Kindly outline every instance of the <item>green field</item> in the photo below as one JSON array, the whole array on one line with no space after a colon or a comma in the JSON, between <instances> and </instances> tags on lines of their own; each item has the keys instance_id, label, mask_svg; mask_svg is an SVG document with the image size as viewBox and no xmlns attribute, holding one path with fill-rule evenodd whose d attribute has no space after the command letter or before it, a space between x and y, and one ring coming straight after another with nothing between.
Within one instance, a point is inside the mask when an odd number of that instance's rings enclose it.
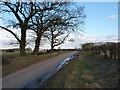
<instances>
[{"instance_id":1,"label":"green field","mask_svg":"<svg viewBox=\"0 0 120 90\"><path fill-rule=\"evenodd\" d=\"M97 55L93 55L88 52L81 51L78 58L72 61L54 77L52 81L46 85L46 88L114 88L118 87L118 60L114 60L109 58L104 58L103 56Z\"/></svg>"}]
</instances>

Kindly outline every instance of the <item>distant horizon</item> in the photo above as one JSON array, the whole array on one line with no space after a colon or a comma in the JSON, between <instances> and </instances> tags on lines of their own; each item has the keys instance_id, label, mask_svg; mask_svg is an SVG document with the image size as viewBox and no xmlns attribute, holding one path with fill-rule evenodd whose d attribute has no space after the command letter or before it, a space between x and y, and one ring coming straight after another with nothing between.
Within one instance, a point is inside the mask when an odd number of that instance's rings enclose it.
<instances>
[{"instance_id":1,"label":"distant horizon","mask_svg":"<svg viewBox=\"0 0 120 90\"><path fill-rule=\"evenodd\" d=\"M82 43L91 42L118 42L118 2L79 2L78 5L83 6L85 6L85 13L87 16L85 20L85 23L83 27L82 28L84 32L81 32L81 34L78 33L74 34L72 33L65 42L65 43L55 48L61 47L62 48L72 48L70 49L76 48L80 48ZM16 41L10 33L6 31L1 30L0 33L0 49L5 48L11 48L18 47L18 45L13 45L15 46L9 45L9 44ZM43 45L39 48L50 48L49 42L47 40L45 45L43 42ZM26 47L34 48L34 43L32 43L28 46ZM7 14L2 17L4 18L10 18L8 14ZM1 25L5 25L4 24L1 20L0 23ZM72 42L68 40L73 39L73 42ZM15 32L18 33L20 32Z\"/></svg>"}]
</instances>

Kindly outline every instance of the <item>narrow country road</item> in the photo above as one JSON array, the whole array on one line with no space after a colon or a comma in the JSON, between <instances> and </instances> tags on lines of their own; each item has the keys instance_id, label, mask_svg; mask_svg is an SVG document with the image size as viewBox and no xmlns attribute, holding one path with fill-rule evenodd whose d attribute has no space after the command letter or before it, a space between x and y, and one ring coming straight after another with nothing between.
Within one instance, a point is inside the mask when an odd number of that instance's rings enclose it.
<instances>
[{"instance_id":1,"label":"narrow country road","mask_svg":"<svg viewBox=\"0 0 120 90\"><path fill-rule=\"evenodd\" d=\"M2 85L3 83L2 87L3 86L2 88L21 88L29 82L37 78L43 74L52 70L63 60L66 58L67 58L79 52L77 51L73 51L75 52L64 53L60 55L53 58L51 58L47 60L32 66L24 69L12 74L7 76L2 79Z\"/></svg>"}]
</instances>

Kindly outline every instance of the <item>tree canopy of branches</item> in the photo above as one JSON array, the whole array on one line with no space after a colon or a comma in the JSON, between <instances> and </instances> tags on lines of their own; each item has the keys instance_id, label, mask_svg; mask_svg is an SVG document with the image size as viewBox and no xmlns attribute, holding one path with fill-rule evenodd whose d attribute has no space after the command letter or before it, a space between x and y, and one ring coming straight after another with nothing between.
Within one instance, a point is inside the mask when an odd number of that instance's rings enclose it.
<instances>
[{"instance_id":1,"label":"tree canopy of branches","mask_svg":"<svg viewBox=\"0 0 120 90\"><path fill-rule=\"evenodd\" d=\"M51 49L55 48L54 47L59 45L63 43L68 36L70 32L73 31L77 31L77 27L80 27L84 22L84 20L83 20L86 16L84 13L84 7L79 6L79 7L74 4L76 3L68 2L33 2L29 1L31 2L3 2L1 3L2 13L7 13L5 12L12 14L12 17L16 18L14 19L16 20L8 20L12 23L8 23L8 25L6 26L0 26L0 28L1 28L9 32L16 38L20 45L20 55L25 55L26 40L26 36L27 30L33 30L36 34L35 46L34 49L33 54L38 54L41 40L42 35L46 36L46 34L48 39L51 43ZM13 28L19 28L21 33L21 35L19 38L18 36L11 28L10 30L11 26ZM66 34L68 35L65 35Z\"/></svg>"},{"instance_id":2,"label":"tree canopy of branches","mask_svg":"<svg viewBox=\"0 0 120 90\"><path fill-rule=\"evenodd\" d=\"M78 7L76 11L75 8L73 13L73 10L69 10L69 7L68 6L72 5L71 3L61 2L44 2L40 3L42 2L36 4L39 4L37 5L38 9L36 10L41 11L34 16L36 17L32 17L31 20L31 21L34 25L34 26L30 28L35 31L37 37L35 41L35 47L33 53L33 54L37 54L39 53L39 49L41 38L44 34L45 38L47 36L48 39L51 43L51 49L55 48L54 47L59 45L63 43L68 36L67 34L64 38L63 35L60 40L60 38L58 39L59 36L65 34L66 30L68 32L69 30L69 33L72 29L72 32L74 28L77 27L78 24L82 24L83 22L82 20L78 20L78 19L85 18L85 14L83 13L84 7L80 7L78 11ZM54 36L54 33L53 32L55 32L55 37ZM55 30L51 30L51 28L53 29ZM52 36L53 38L49 38ZM52 35L50 33L53 33ZM59 29L59 33L58 31ZM53 40L50 40L51 39Z\"/></svg>"},{"instance_id":3,"label":"tree canopy of branches","mask_svg":"<svg viewBox=\"0 0 120 90\"><path fill-rule=\"evenodd\" d=\"M32 2L3 2L2 4L1 2L2 13L12 13L16 19L14 22L14 20L10 20L11 23L9 25L5 26L0 26L0 28L1 28L9 32L16 38L20 45L20 55L25 55L26 38L26 30L30 28L28 27L31 27L31 23L30 25L29 21L36 13L35 7L36 8L34 3ZM17 37L19 36L17 35L10 29L8 28L11 27L16 28L14 27L20 28L21 33L21 37Z\"/></svg>"},{"instance_id":4,"label":"tree canopy of branches","mask_svg":"<svg viewBox=\"0 0 120 90\"><path fill-rule=\"evenodd\" d=\"M54 21L52 21L51 25L48 29L47 32L45 32L44 36L47 37L51 44L51 50L53 50L55 46L57 46L63 43L64 43L64 42L69 35L71 31L77 31L77 26L78 28L80 24L81 26L84 22L83 20L86 16L84 13L84 7L79 7L79 8L73 5L76 3L68 3L63 7L62 8L63 10L58 9L60 10L57 12L56 13L54 16L55 20L54 18ZM74 6L74 10L71 8L69 7L72 5Z\"/></svg>"},{"instance_id":5,"label":"tree canopy of branches","mask_svg":"<svg viewBox=\"0 0 120 90\"><path fill-rule=\"evenodd\" d=\"M52 25L46 33L45 31L44 37L48 38L49 41L51 45L51 50L53 50L55 46L57 46L63 43L64 43L64 42L68 36L69 34L70 33L66 31L66 33L64 29L65 28L63 28L59 26L60 27L56 26L58 27L53 26Z\"/></svg>"},{"instance_id":6,"label":"tree canopy of branches","mask_svg":"<svg viewBox=\"0 0 120 90\"><path fill-rule=\"evenodd\" d=\"M60 6L63 6L61 5L66 3L64 2L60 3L56 2L39 2L35 5L37 6L37 10L40 12L36 14L35 17L31 18L31 22L32 22L34 26L30 28L35 31L37 37L36 38L35 43L35 47L33 53L34 54L38 54L39 53L39 49L41 38L44 32L47 31L48 27L49 27L53 24L56 24L52 21L56 20L54 17L55 13L57 13L57 9L58 10Z\"/></svg>"}]
</instances>

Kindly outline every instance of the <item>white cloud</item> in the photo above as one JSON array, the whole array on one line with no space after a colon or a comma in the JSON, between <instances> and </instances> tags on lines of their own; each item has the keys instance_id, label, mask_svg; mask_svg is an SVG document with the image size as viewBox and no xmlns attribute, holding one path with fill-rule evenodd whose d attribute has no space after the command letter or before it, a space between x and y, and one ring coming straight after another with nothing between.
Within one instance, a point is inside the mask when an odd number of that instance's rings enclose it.
<instances>
[{"instance_id":1,"label":"white cloud","mask_svg":"<svg viewBox=\"0 0 120 90\"><path fill-rule=\"evenodd\" d=\"M104 36L84 36L82 39L83 42L117 42L118 40L118 36L116 35L108 35Z\"/></svg>"},{"instance_id":2,"label":"white cloud","mask_svg":"<svg viewBox=\"0 0 120 90\"><path fill-rule=\"evenodd\" d=\"M119 15L109 15L111 16L107 16L110 18L115 18Z\"/></svg>"},{"instance_id":3,"label":"white cloud","mask_svg":"<svg viewBox=\"0 0 120 90\"><path fill-rule=\"evenodd\" d=\"M87 35L81 36L78 34L71 34L67 39L64 44L62 44L59 46L55 48L57 49L59 47L62 49L67 48L65 49L69 49L80 48L82 44L90 42L96 43L94 42L118 42L118 35L111 35L101 36L97 36ZM11 34L4 32L0 32L0 39L1 37L0 42L0 49L14 48L15 47L15 48L19 46L14 46L8 44L12 41L16 41L15 40L14 38L8 38L11 37ZM50 49L50 44L47 40L44 44L43 42L43 45L41 45L40 49ZM33 49L34 47L34 42L33 42L31 43L29 43L31 44L26 46L29 47ZM68 40L71 40L71 39L75 42L71 42ZM9 37L6 37L7 36Z\"/></svg>"}]
</instances>

